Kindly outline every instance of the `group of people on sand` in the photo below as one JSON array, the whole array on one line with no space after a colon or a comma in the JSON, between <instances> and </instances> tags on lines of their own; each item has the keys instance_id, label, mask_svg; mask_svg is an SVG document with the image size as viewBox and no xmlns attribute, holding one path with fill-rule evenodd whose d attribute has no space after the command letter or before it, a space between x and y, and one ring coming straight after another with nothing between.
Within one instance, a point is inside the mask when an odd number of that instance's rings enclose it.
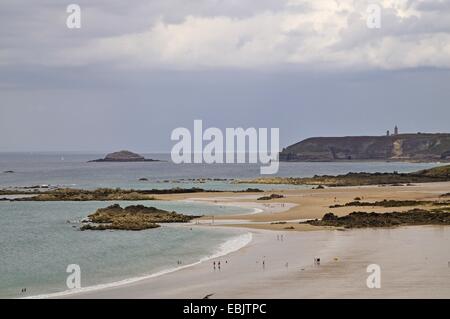
<instances>
[{"instance_id":1,"label":"group of people on sand","mask_svg":"<svg viewBox=\"0 0 450 319\"><path fill-rule=\"evenodd\" d=\"M266 256L263 256L261 266L262 264L262 269L265 270L266 263L265 258L266 260ZM256 262L258 265L259 261L259 260L257 260Z\"/></svg>"},{"instance_id":2,"label":"group of people on sand","mask_svg":"<svg viewBox=\"0 0 450 319\"><path fill-rule=\"evenodd\" d=\"M274 204L270 204L266 203L265 205L264 203L264 207L268 208L277 207L278 204L280 207L285 207L285 203Z\"/></svg>"},{"instance_id":3,"label":"group of people on sand","mask_svg":"<svg viewBox=\"0 0 450 319\"><path fill-rule=\"evenodd\" d=\"M216 269L221 270L221 261L213 261L213 269L216 270ZM226 260L225 263L226 264L229 262Z\"/></svg>"}]
</instances>

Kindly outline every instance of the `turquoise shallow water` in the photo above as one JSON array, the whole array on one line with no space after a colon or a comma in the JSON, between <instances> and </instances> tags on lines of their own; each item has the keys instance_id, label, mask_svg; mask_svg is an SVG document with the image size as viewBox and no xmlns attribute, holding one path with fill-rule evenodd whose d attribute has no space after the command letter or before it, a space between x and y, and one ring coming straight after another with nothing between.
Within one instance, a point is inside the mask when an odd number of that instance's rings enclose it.
<instances>
[{"instance_id":1,"label":"turquoise shallow water","mask_svg":"<svg viewBox=\"0 0 450 319\"><path fill-rule=\"evenodd\" d=\"M218 247L229 239L237 235L236 231L203 228L199 227L173 226L164 226L160 228L137 232L117 231L105 231L101 232L89 231L82 232L77 229L78 224L72 223L85 217L99 207L105 207L114 202L0 202L0 297L18 297L59 292L66 290L66 269L69 264L78 264L81 268L81 282L83 287L112 282L132 277L153 273L177 266L177 261L181 260L185 266L217 252ZM143 204L174 210L188 214L233 214L247 211L232 207L224 207L193 203L148 201L146 202L117 202L122 205ZM23 287L27 287L27 295L19 293Z\"/></svg>"}]
</instances>

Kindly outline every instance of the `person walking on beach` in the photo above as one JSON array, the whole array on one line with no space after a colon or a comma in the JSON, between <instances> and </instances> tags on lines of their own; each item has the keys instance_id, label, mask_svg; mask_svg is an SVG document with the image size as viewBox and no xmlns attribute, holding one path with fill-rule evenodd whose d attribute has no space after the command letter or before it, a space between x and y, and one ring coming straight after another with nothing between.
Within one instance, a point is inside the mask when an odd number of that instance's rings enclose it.
<instances>
[{"instance_id":1,"label":"person walking on beach","mask_svg":"<svg viewBox=\"0 0 450 319\"><path fill-rule=\"evenodd\" d=\"M213 265L213 269L216 270L216 263L214 260Z\"/></svg>"},{"instance_id":2,"label":"person walking on beach","mask_svg":"<svg viewBox=\"0 0 450 319\"><path fill-rule=\"evenodd\" d=\"M219 260L218 264L218 268L220 271L221 267L221 264Z\"/></svg>"}]
</instances>

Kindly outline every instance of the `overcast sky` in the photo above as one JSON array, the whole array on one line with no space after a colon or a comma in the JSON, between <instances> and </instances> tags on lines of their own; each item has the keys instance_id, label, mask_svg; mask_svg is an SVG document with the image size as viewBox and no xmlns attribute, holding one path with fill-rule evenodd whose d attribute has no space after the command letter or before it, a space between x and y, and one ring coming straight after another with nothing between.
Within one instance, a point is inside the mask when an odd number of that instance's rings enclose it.
<instances>
[{"instance_id":1,"label":"overcast sky","mask_svg":"<svg viewBox=\"0 0 450 319\"><path fill-rule=\"evenodd\" d=\"M401 132L450 132L450 0L215 0L154 0L150 1L86 0L0 0L0 151L110 151L128 149L140 152L170 151L173 144L170 140L170 131L179 126L192 128L194 119L202 119L205 126L226 127L280 127L281 147L311 136L382 135L397 124ZM368 3L380 3L381 9L381 29L369 29L366 24ZM66 8L72 2L81 6L81 29L68 29Z\"/></svg>"}]
</instances>

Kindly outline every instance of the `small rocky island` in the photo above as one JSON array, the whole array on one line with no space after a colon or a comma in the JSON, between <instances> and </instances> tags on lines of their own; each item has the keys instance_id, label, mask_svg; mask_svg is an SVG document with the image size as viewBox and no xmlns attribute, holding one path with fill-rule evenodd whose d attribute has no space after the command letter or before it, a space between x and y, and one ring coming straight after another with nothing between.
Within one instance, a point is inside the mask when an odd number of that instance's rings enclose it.
<instances>
[{"instance_id":1,"label":"small rocky island","mask_svg":"<svg viewBox=\"0 0 450 319\"><path fill-rule=\"evenodd\" d=\"M88 161L91 162L157 162L160 160L151 159L147 159L144 157L140 155L126 150L116 152L107 154L104 159L99 159Z\"/></svg>"},{"instance_id":2,"label":"small rocky island","mask_svg":"<svg viewBox=\"0 0 450 319\"><path fill-rule=\"evenodd\" d=\"M152 207L148 207L141 205L135 205L124 208L117 204L104 208L98 209L95 213L91 214L80 228L80 230L130 230L135 231L160 227L159 223L185 223L201 216L190 216L167 211Z\"/></svg>"}]
</instances>

